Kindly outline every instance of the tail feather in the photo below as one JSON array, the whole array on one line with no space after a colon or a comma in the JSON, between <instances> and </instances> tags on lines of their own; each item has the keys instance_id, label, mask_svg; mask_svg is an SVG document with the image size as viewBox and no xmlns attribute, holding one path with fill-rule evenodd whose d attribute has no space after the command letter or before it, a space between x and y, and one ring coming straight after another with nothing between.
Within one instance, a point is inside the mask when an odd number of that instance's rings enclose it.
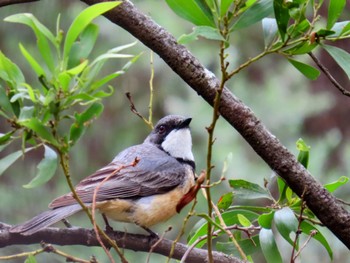
<instances>
[{"instance_id":1,"label":"tail feather","mask_svg":"<svg viewBox=\"0 0 350 263\"><path fill-rule=\"evenodd\" d=\"M78 204L74 204L69 206L61 207L46 211L38 215L22 224L16 225L10 228L9 232L16 233L20 233L24 235L30 235L35 233L40 230L60 221L61 220L81 210L81 206Z\"/></svg>"}]
</instances>

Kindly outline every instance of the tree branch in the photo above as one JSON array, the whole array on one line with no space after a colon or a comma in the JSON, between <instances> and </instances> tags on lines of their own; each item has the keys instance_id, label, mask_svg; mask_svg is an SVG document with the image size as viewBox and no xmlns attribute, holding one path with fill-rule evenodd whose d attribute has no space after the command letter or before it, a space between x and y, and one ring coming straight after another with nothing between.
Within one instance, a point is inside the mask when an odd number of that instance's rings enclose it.
<instances>
[{"instance_id":1,"label":"tree branch","mask_svg":"<svg viewBox=\"0 0 350 263\"><path fill-rule=\"evenodd\" d=\"M293 154L286 149L281 143L261 122L254 114L251 109L244 104L225 87L221 97L219 112L244 138L251 146L254 150L278 175L282 177L295 193L301 196L304 192L304 199L308 207L312 210L322 223L326 226L350 249L350 215L337 201L318 181L314 179L311 175L297 160ZM113 10L105 14L108 19L126 30L156 53L195 91L201 96L211 105L213 105L216 91L219 88L220 82L213 73L208 70L183 46L178 44L175 38L163 28L157 24L151 19L136 9L132 3L128 1L123 1L125 2ZM89 5L96 4L104 0L80 0Z\"/></svg>"},{"instance_id":2,"label":"tree branch","mask_svg":"<svg viewBox=\"0 0 350 263\"><path fill-rule=\"evenodd\" d=\"M40 1L38 0L0 0L0 7L1 7L9 5L17 4L26 3Z\"/></svg>"},{"instance_id":3,"label":"tree branch","mask_svg":"<svg viewBox=\"0 0 350 263\"><path fill-rule=\"evenodd\" d=\"M332 75L329 71L321 62L312 52L309 52L308 54L319 68L325 75L330 81L342 94L346 96L350 96L350 91L346 90Z\"/></svg>"},{"instance_id":4,"label":"tree branch","mask_svg":"<svg viewBox=\"0 0 350 263\"><path fill-rule=\"evenodd\" d=\"M0 223L0 248L14 245L33 244L42 242L58 245L72 245L95 246L100 246L93 229L77 228L68 228L64 229L54 228L47 228L27 237L17 233L10 233L9 231L10 225ZM159 240L155 239L151 240L148 236L137 234L131 234L118 231L113 231L112 233L108 233L109 237L117 242L119 247L136 251L141 251L148 252L152 249L153 252L163 255L167 257L169 255L173 241L166 239L162 239L157 245L153 245ZM194 248L189 254L186 262L197 263L201 263L206 262L207 254L206 250ZM220 252L213 252L213 256L216 263L243 263L243 261ZM185 245L177 242L172 258L180 260L189 248ZM108 242L105 243L108 247Z\"/></svg>"}]
</instances>

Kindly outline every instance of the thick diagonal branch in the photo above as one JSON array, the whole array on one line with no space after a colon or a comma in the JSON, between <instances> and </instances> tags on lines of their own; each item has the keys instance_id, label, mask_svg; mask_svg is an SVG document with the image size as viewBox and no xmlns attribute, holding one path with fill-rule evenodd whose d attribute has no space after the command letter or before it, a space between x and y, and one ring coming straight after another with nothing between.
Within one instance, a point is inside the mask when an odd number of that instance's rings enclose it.
<instances>
[{"instance_id":1,"label":"thick diagonal branch","mask_svg":"<svg viewBox=\"0 0 350 263\"><path fill-rule=\"evenodd\" d=\"M324 224L350 249L350 215L336 200L329 192L324 189L320 183L313 178L310 174L302 165L298 163L294 155L286 149L276 137L267 130L267 129L248 107L244 104L226 88L222 92L220 107L220 113L243 137L251 146L255 151L277 174L281 176L292 189L296 193L300 196L304 193L303 197L309 207ZM212 106L216 91L219 87L220 81L210 72L183 46L178 44L175 38L163 28L135 8L131 2L125 0L125 2L105 15L109 20L125 29L160 56L185 82ZM90 5L101 2L103 0L80 0Z\"/></svg>"}]
</instances>

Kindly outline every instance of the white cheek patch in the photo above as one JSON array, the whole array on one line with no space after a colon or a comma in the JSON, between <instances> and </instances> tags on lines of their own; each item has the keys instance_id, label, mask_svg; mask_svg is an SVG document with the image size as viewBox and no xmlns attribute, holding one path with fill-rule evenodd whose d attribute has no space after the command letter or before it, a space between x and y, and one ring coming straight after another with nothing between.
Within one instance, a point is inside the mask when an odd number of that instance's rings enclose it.
<instances>
[{"instance_id":1,"label":"white cheek patch","mask_svg":"<svg viewBox=\"0 0 350 263\"><path fill-rule=\"evenodd\" d=\"M171 131L167 136L162 144L161 143L162 148L172 156L176 158L180 158L185 160L194 161L194 158L192 152L192 140L191 136L190 131L187 127L182 129L176 130Z\"/></svg>"}]
</instances>

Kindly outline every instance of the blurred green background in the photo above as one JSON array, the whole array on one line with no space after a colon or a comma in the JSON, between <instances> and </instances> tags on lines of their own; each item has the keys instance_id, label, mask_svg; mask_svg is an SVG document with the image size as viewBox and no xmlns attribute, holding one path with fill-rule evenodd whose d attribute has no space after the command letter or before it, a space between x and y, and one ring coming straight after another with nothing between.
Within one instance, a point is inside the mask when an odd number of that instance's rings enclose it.
<instances>
[{"instance_id":1,"label":"blurred green background","mask_svg":"<svg viewBox=\"0 0 350 263\"><path fill-rule=\"evenodd\" d=\"M291 151L296 154L295 142L301 137L312 147L309 170L322 184L331 182L349 174L350 147L349 142L350 108L349 98L343 96L322 76L315 82L308 81L282 58L276 55L270 55L241 72L228 82L228 88L247 105L251 108L267 127ZM131 145L141 143L150 131L143 121L131 112L125 93L130 92L139 111L146 116L148 112L150 68L150 51L141 42L127 52L135 54L145 52L126 74L113 81L115 93L104 102L105 110L101 117L95 121L71 153L71 171L75 183L111 161L118 152ZM18 161L0 177L0 221L10 224L20 223L46 209L49 202L54 198L69 191L61 171L45 185L36 189L25 189L21 186L27 183L35 176L36 166L42 157L42 151L28 153L25 158ZM154 53L154 122L166 114L180 114L192 117L193 148L199 172L206 167L207 133L205 127L211 123L212 109L174 73L158 56ZM33 13L41 22L54 31L56 26L56 16L61 13L61 29L66 30L75 17L86 5L78 1L61 1L43 0L37 3L16 5L0 8L0 50L21 68L29 82L33 75L19 51L18 43L21 42L35 50L35 36L27 26L3 22L4 18L15 13L28 12ZM232 154L226 176L229 179L244 179L263 185L264 179L269 180L273 174L271 170L255 153L236 131L221 118L217 126L213 162L215 166L213 173L213 180L219 179L225 159ZM257 24L247 30L239 31L231 37L230 60L231 66L236 66L257 54L264 48L261 25ZM137 7L177 37L190 32L192 26L175 15L167 6L164 1L148 0L146 1L133 1ZM133 42L135 39L126 32L102 17L94 21L100 26L100 34L94 54L99 54L113 47ZM187 45L190 51L210 70L219 76L218 43L202 39ZM330 262L328 255L322 246L313 241L306 248L302 255L302 262ZM350 262L350 254L345 246L324 229L324 233L328 238L334 252L334 262ZM76 256L96 255L100 262L108 262L101 248L62 247L61 249ZM162 234L170 224L174 229L165 237L173 239L181 228L182 221L189 208L171 220L152 229ZM327 55L320 52L321 59L345 87L349 87L349 80ZM34 245L29 247L24 246L8 247L0 250L0 255L7 255L39 248ZM145 262L147 254L126 250L127 259L131 262ZM37 257L38 262L62 262L65 260L55 255L42 254ZM225 180L221 185L213 189L214 202L229 189ZM112 223L116 229L144 233L140 229L129 224ZM71 224L90 227L82 214L71 217ZM112 60L105 69L106 73L119 69L122 62ZM287 260L290 256L291 248L281 240L277 241ZM336 192L337 197L349 201L348 185ZM199 194L199 204L195 211L205 211L206 205L203 196ZM0 158L14 150L18 150L19 145L13 145L0 154ZM8 124L0 118L0 134L8 130ZM166 262L164 257L152 255L150 262ZM187 228L187 233L198 219L192 217ZM345 49L349 44L348 40L339 43ZM254 262L265 262L258 254ZM344 16L349 16L349 10L346 10Z\"/></svg>"}]
</instances>

